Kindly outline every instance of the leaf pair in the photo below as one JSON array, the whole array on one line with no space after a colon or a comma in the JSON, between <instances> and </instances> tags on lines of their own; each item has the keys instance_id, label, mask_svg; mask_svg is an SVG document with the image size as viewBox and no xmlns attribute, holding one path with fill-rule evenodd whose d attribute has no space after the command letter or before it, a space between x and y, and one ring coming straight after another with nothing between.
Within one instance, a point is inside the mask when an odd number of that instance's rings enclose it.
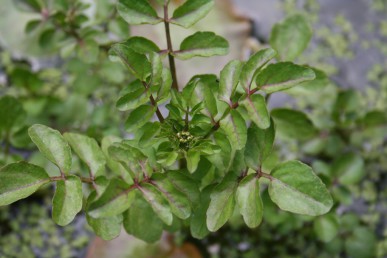
<instances>
[{"instance_id":1,"label":"leaf pair","mask_svg":"<svg viewBox=\"0 0 387 258\"><path fill-rule=\"evenodd\" d=\"M42 125L35 125L29 128L29 134L32 140L38 147L42 154L60 168L63 179L56 182L56 189L53 201L53 218L56 223L63 226L68 224L73 220L76 215L82 208L83 197L82 190L82 183L79 177L70 175L71 163L71 152L70 147L67 142L69 142L73 149L78 155L87 165L92 179L105 173L105 157L98 144L94 139L82 135L71 133L64 134L64 137L57 131Z\"/></svg>"},{"instance_id":2,"label":"leaf pair","mask_svg":"<svg viewBox=\"0 0 387 258\"><path fill-rule=\"evenodd\" d=\"M272 201L277 204L280 209L291 212L305 215L316 216L324 214L328 212L333 204L332 198L321 179L316 176L310 167L298 161L288 161L276 167L270 175L269 194ZM263 214L263 206L260 194L259 180L257 174L250 174L244 178L238 183L237 178L229 173L213 190L207 213L207 226L210 231L216 231L225 224L232 215L237 204L240 212L247 226L252 227L256 227L261 223Z\"/></svg>"},{"instance_id":3,"label":"leaf pair","mask_svg":"<svg viewBox=\"0 0 387 258\"><path fill-rule=\"evenodd\" d=\"M253 228L257 227L261 223L263 214L263 206L260 194L260 190L258 177L254 174L250 174L244 178L238 183L237 179L230 172L220 184L216 186L210 196L211 200L207 212L207 226L210 231L214 232L224 225L233 214L236 205L238 205L240 214L242 215L245 222L248 227Z\"/></svg>"},{"instance_id":4,"label":"leaf pair","mask_svg":"<svg viewBox=\"0 0 387 258\"><path fill-rule=\"evenodd\" d=\"M138 1L130 0L120 0L117 5L118 12L125 21L132 25L145 24L156 24L163 21L185 27L186 28L190 27L203 18L210 10L215 3L211 0L189 0L187 1L176 9L171 17L160 18L154 8L145 0ZM183 40L178 51L174 51L170 54L180 59L185 60L197 56L206 57L216 55L224 55L228 53L229 46L227 41L223 38L211 32L197 32ZM149 41L146 46L152 46L152 51L157 52L159 51L158 47ZM114 46L116 52L118 56L122 56L119 52L118 46ZM164 5L168 5L168 1L161 3ZM128 65L131 62L124 62Z\"/></svg>"},{"instance_id":5,"label":"leaf pair","mask_svg":"<svg viewBox=\"0 0 387 258\"><path fill-rule=\"evenodd\" d=\"M228 63L220 73L219 98L231 106L235 100L235 94L238 84L242 86L246 93L245 97L243 97L240 103L247 111L250 118L260 128L265 129L270 126L270 117L266 106L265 99L260 95L252 95L255 91L260 90L268 94L279 91L285 90L298 85L303 82L312 80L316 77L312 69L287 62L282 62L265 66L269 61L275 57L276 53L273 49L268 48L259 51L250 57L248 61L244 64L238 61L232 61Z\"/></svg>"},{"instance_id":6,"label":"leaf pair","mask_svg":"<svg viewBox=\"0 0 387 258\"><path fill-rule=\"evenodd\" d=\"M147 0L119 0L117 6L118 12L125 21L132 25L145 24L156 24L164 20L158 16L156 11L149 3ZM176 9L168 22L187 28L191 26L203 18L211 9L214 3L212 0L188 0L183 4ZM163 5L168 5L168 1L157 1Z\"/></svg>"}]
</instances>

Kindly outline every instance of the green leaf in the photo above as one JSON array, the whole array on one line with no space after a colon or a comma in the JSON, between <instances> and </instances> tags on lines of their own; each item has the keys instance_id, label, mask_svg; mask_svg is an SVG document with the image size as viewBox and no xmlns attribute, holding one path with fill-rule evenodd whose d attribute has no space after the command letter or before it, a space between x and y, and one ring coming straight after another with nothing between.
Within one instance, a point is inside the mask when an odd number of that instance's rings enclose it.
<instances>
[{"instance_id":1,"label":"green leaf","mask_svg":"<svg viewBox=\"0 0 387 258\"><path fill-rule=\"evenodd\" d=\"M90 226L95 234L103 239L103 240L108 241L112 240L116 238L120 235L122 226L123 219L123 215L119 214L121 215L113 216L108 218L104 218L96 219L91 217L87 215L86 216L87 221Z\"/></svg>"},{"instance_id":2,"label":"green leaf","mask_svg":"<svg viewBox=\"0 0 387 258\"><path fill-rule=\"evenodd\" d=\"M242 70L240 76L240 82L244 89L250 89L256 75L264 66L266 64L276 55L276 53L273 49L269 48L265 49L263 49L252 55L242 68Z\"/></svg>"},{"instance_id":3,"label":"green leaf","mask_svg":"<svg viewBox=\"0 0 387 258\"><path fill-rule=\"evenodd\" d=\"M8 131L17 123L20 118L25 112L21 103L16 98L9 96L4 96L0 98L0 134L2 130Z\"/></svg>"},{"instance_id":4,"label":"green leaf","mask_svg":"<svg viewBox=\"0 0 387 258\"><path fill-rule=\"evenodd\" d=\"M20 162L18 163L12 163L5 166L0 169L0 206L7 205L29 196L39 189L43 185L50 182L50 178L44 169L38 166L33 165L25 162Z\"/></svg>"},{"instance_id":5,"label":"green leaf","mask_svg":"<svg viewBox=\"0 0 387 258\"><path fill-rule=\"evenodd\" d=\"M121 140L120 138L112 136L107 136L102 139L101 144L101 148L105 156L107 163L107 165L113 173L120 177L126 182L129 184L133 184L133 180L128 172L120 163L115 160L109 155L109 151L108 151L110 146L117 142L120 142Z\"/></svg>"},{"instance_id":6,"label":"green leaf","mask_svg":"<svg viewBox=\"0 0 387 258\"><path fill-rule=\"evenodd\" d=\"M255 228L261 223L263 215L263 204L260 195L259 181L255 174L251 174L242 179L242 180L239 184L236 191L236 201L239 207L239 210L247 226L251 228Z\"/></svg>"},{"instance_id":7,"label":"green leaf","mask_svg":"<svg viewBox=\"0 0 387 258\"><path fill-rule=\"evenodd\" d=\"M169 96L171 88L172 82L172 76L170 70L166 68L163 68L162 71L161 78L160 87L157 93L156 103L157 102L158 102L165 99Z\"/></svg>"},{"instance_id":8,"label":"green leaf","mask_svg":"<svg viewBox=\"0 0 387 258\"><path fill-rule=\"evenodd\" d=\"M187 219L191 214L191 208L190 203L185 194L184 194L176 188L168 178L159 174L155 174L153 178L154 179L152 182L168 201L171 208L172 213L179 218L183 219ZM154 177L157 175L159 177Z\"/></svg>"},{"instance_id":9,"label":"green leaf","mask_svg":"<svg viewBox=\"0 0 387 258\"><path fill-rule=\"evenodd\" d=\"M86 63L90 64L94 63L98 61L99 51L99 45L95 40L91 39L85 39L84 41L83 39L83 44L79 44L77 48L79 58Z\"/></svg>"},{"instance_id":10,"label":"green leaf","mask_svg":"<svg viewBox=\"0 0 387 258\"><path fill-rule=\"evenodd\" d=\"M359 92L353 89L348 89L346 90L340 90L338 93L334 106L333 105L332 117L334 121L339 126L343 127L347 127L352 124L359 115L359 104L362 100L362 97Z\"/></svg>"},{"instance_id":11,"label":"green leaf","mask_svg":"<svg viewBox=\"0 0 387 258\"><path fill-rule=\"evenodd\" d=\"M178 7L174 12L170 22L184 27L186 28L190 27L203 18L204 18L214 5L214 1L212 0L186 0L185 3Z\"/></svg>"},{"instance_id":12,"label":"green leaf","mask_svg":"<svg viewBox=\"0 0 387 258\"><path fill-rule=\"evenodd\" d=\"M212 117L214 117L218 114L216 98L214 93L218 88L217 78L215 75L207 74L205 75L200 75L198 82L197 80L197 85L194 90L196 95L200 100L203 100L204 103L207 110ZM200 102L196 104L200 104L201 101Z\"/></svg>"},{"instance_id":13,"label":"green leaf","mask_svg":"<svg viewBox=\"0 0 387 258\"><path fill-rule=\"evenodd\" d=\"M138 53L142 54L146 54L154 52L156 52L156 53L160 51L160 48L152 41L146 38L137 36L133 36L135 37L131 37L125 41L120 43L121 44L126 46L130 49Z\"/></svg>"},{"instance_id":14,"label":"green leaf","mask_svg":"<svg viewBox=\"0 0 387 258\"><path fill-rule=\"evenodd\" d=\"M116 61L120 60L129 70L135 77L141 81L145 81L147 77L151 75L152 70L151 65L145 54L143 54L136 52L125 45L120 43L118 43L113 45L109 51L109 57L112 61Z\"/></svg>"},{"instance_id":15,"label":"green leaf","mask_svg":"<svg viewBox=\"0 0 387 258\"><path fill-rule=\"evenodd\" d=\"M71 151L70 147L64 138L59 131L53 129L43 125L35 124L29 128L28 133L31 139L37 146L39 150L45 157L58 166L61 172L67 174L70 172L72 161Z\"/></svg>"},{"instance_id":16,"label":"green leaf","mask_svg":"<svg viewBox=\"0 0 387 258\"><path fill-rule=\"evenodd\" d=\"M232 61L231 61L224 67L220 73L219 92L219 98L223 101L229 104L238 84L243 64L238 60L234 60Z\"/></svg>"},{"instance_id":17,"label":"green leaf","mask_svg":"<svg viewBox=\"0 0 387 258\"><path fill-rule=\"evenodd\" d=\"M154 106L146 105L142 105L132 111L128 117L125 123L125 129L129 132L141 127L146 123L150 121L150 120L153 116L156 110Z\"/></svg>"},{"instance_id":18,"label":"green leaf","mask_svg":"<svg viewBox=\"0 0 387 258\"><path fill-rule=\"evenodd\" d=\"M160 239L163 231L163 223L158 217L155 213L152 208L143 198L140 197L135 199L130 209L124 213L124 219L123 224L125 229L127 233L132 235L140 239L149 243L153 243Z\"/></svg>"},{"instance_id":19,"label":"green leaf","mask_svg":"<svg viewBox=\"0 0 387 258\"><path fill-rule=\"evenodd\" d=\"M361 125L366 128L378 127L379 126L387 125L387 116L385 112L377 110L374 110L367 112L364 116L360 121Z\"/></svg>"},{"instance_id":20,"label":"green leaf","mask_svg":"<svg viewBox=\"0 0 387 258\"><path fill-rule=\"evenodd\" d=\"M310 81L315 79L315 75L314 71L310 68L294 64L290 62L279 62L281 63L270 64L257 75L256 80L256 84L258 88L268 94L275 92L282 91L301 84L303 82Z\"/></svg>"},{"instance_id":21,"label":"green leaf","mask_svg":"<svg viewBox=\"0 0 387 258\"><path fill-rule=\"evenodd\" d=\"M333 200L326 187L319 177L316 176L310 167L298 161L288 161L277 166L271 173L272 179L269 186L269 193L272 200L274 202L283 210L305 215L316 216L327 213L331 208L333 204Z\"/></svg>"},{"instance_id":22,"label":"green leaf","mask_svg":"<svg viewBox=\"0 0 387 258\"><path fill-rule=\"evenodd\" d=\"M119 214L119 215L106 218L101 218L97 219L93 218L87 214L86 213L86 218L88 223L91 227L96 235L107 241L109 241L119 236L121 231L122 224L123 218L122 214ZM93 202L96 196L96 192L92 192L89 196L87 203L87 210L89 209L89 205Z\"/></svg>"},{"instance_id":23,"label":"green leaf","mask_svg":"<svg viewBox=\"0 0 387 258\"><path fill-rule=\"evenodd\" d=\"M159 17L158 17L157 13L153 8L148 2L147 0L119 0L117 5L117 9L120 16L128 23L132 25L145 24L157 24L163 20Z\"/></svg>"},{"instance_id":24,"label":"green leaf","mask_svg":"<svg viewBox=\"0 0 387 258\"><path fill-rule=\"evenodd\" d=\"M317 134L317 130L314 126L312 122L307 116L307 115L299 111L283 108L273 109L271 115L275 123L277 132L289 138L301 140L305 140L313 137Z\"/></svg>"},{"instance_id":25,"label":"green leaf","mask_svg":"<svg viewBox=\"0 0 387 258\"><path fill-rule=\"evenodd\" d=\"M190 201L193 207L194 206L199 202L199 198L200 193L198 184L191 178L183 172L181 171L167 171L167 176L169 180L174 186L177 189L181 192L185 194L186 196Z\"/></svg>"},{"instance_id":26,"label":"green leaf","mask_svg":"<svg viewBox=\"0 0 387 258\"><path fill-rule=\"evenodd\" d=\"M179 153L175 151L159 151L157 154L157 162L162 165L168 167L173 165L176 161L179 155Z\"/></svg>"},{"instance_id":27,"label":"green leaf","mask_svg":"<svg viewBox=\"0 0 387 258\"><path fill-rule=\"evenodd\" d=\"M49 28L45 30L40 34L38 41L39 46L43 49L51 48L54 47L54 43L56 34L56 30L53 28Z\"/></svg>"},{"instance_id":28,"label":"green leaf","mask_svg":"<svg viewBox=\"0 0 387 258\"><path fill-rule=\"evenodd\" d=\"M117 178L113 178L110 182L106 189L98 199L91 203L88 212L89 215L94 218L104 218L118 215L122 213L130 207L136 195L136 190L130 187L127 183L122 180Z\"/></svg>"},{"instance_id":29,"label":"green leaf","mask_svg":"<svg viewBox=\"0 0 387 258\"><path fill-rule=\"evenodd\" d=\"M188 150L188 151L185 156L186 156L187 166L188 171L191 173L195 172L198 166L200 159L200 152L193 150Z\"/></svg>"},{"instance_id":30,"label":"green leaf","mask_svg":"<svg viewBox=\"0 0 387 258\"><path fill-rule=\"evenodd\" d=\"M78 176L71 175L67 175L65 180L57 181L55 193L53 199L52 218L58 225L63 226L67 225L72 222L76 215L81 211L82 207L83 198L82 189L82 183Z\"/></svg>"},{"instance_id":31,"label":"green leaf","mask_svg":"<svg viewBox=\"0 0 387 258\"><path fill-rule=\"evenodd\" d=\"M143 183L139 189L141 191L142 195L152 208L153 210L157 215L165 224L170 225L172 224L173 216L167 200L166 200L158 189L154 186L148 183Z\"/></svg>"},{"instance_id":32,"label":"green leaf","mask_svg":"<svg viewBox=\"0 0 387 258\"><path fill-rule=\"evenodd\" d=\"M360 155L353 153L348 153L342 155L334 161L331 167L331 173L333 177L337 178L340 183L344 185L348 185L348 186L359 183L361 179L365 176L364 160Z\"/></svg>"},{"instance_id":33,"label":"green leaf","mask_svg":"<svg viewBox=\"0 0 387 258\"><path fill-rule=\"evenodd\" d=\"M345 239L345 250L349 257L356 258L371 258L376 257L377 241L375 234L372 229L365 227L354 227L351 236Z\"/></svg>"},{"instance_id":34,"label":"green leaf","mask_svg":"<svg viewBox=\"0 0 387 258\"><path fill-rule=\"evenodd\" d=\"M106 161L105 157L96 140L92 138L80 134L72 133L64 133L64 137L68 142L72 148L82 161L86 163L90 170L90 174L96 177L101 175L105 173L105 167Z\"/></svg>"},{"instance_id":35,"label":"green leaf","mask_svg":"<svg viewBox=\"0 0 387 258\"><path fill-rule=\"evenodd\" d=\"M16 8L21 11L30 12L35 12L40 13L41 7L42 9L42 5L41 1L37 0L16 0L12 1L14 2Z\"/></svg>"},{"instance_id":36,"label":"green leaf","mask_svg":"<svg viewBox=\"0 0 387 258\"><path fill-rule=\"evenodd\" d=\"M25 33L29 34L30 33L31 33L37 29L41 24L43 24L42 20L40 19L37 19L29 21L25 27Z\"/></svg>"},{"instance_id":37,"label":"green leaf","mask_svg":"<svg viewBox=\"0 0 387 258\"><path fill-rule=\"evenodd\" d=\"M200 201L197 206L193 211L190 222L190 230L191 234L194 238L201 239L208 235L210 232L207 227L207 222L206 224L207 217L206 213L210 204L211 199L210 197L215 185L209 185L202 190L200 194Z\"/></svg>"},{"instance_id":38,"label":"green leaf","mask_svg":"<svg viewBox=\"0 0 387 258\"><path fill-rule=\"evenodd\" d=\"M308 81L306 81L300 84L300 87L295 88L297 89L300 88L305 90L312 91L322 90L324 88L328 85L330 84L330 80L326 74L322 71L318 69L314 68L311 67L315 74L315 79Z\"/></svg>"},{"instance_id":39,"label":"green leaf","mask_svg":"<svg viewBox=\"0 0 387 258\"><path fill-rule=\"evenodd\" d=\"M265 99L262 95L256 94L249 96L240 103L246 108L246 109L251 120L260 128L265 129L269 127L270 125L270 117L267 108Z\"/></svg>"},{"instance_id":40,"label":"green leaf","mask_svg":"<svg viewBox=\"0 0 387 258\"><path fill-rule=\"evenodd\" d=\"M266 129L261 129L254 124L253 124L248 128L247 139L244 155L246 165L250 168L254 169L256 171L260 169L263 163L266 159L271 154L273 146L275 136L275 132L274 123L271 123L270 127Z\"/></svg>"},{"instance_id":41,"label":"green leaf","mask_svg":"<svg viewBox=\"0 0 387 258\"><path fill-rule=\"evenodd\" d=\"M334 239L338 233L339 229L339 225L336 214L327 214L319 217L314 220L314 231L319 239L324 242L327 243Z\"/></svg>"},{"instance_id":42,"label":"green leaf","mask_svg":"<svg viewBox=\"0 0 387 258\"><path fill-rule=\"evenodd\" d=\"M237 149L235 150L243 149L245 146L247 138L247 130L246 123L242 116L240 115L238 111L233 109L227 117L220 122L220 127L224 132L227 136L233 148Z\"/></svg>"},{"instance_id":43,"label":"green leaf","mask_svg":"<svg viewBox=\"0 0 387 258\"><path fill-rule=\"evenodd\" d=\"M162 61L160 55L154 52L150 52L148 58L151 64L152 71L151 73L151 77L150 86L158 85L162 83L162 79L163 67ZM165 68L165 70L166 70L168 71L169 70Z\"/></svg>"},{"instance_id":44,"label":"green leaf","mask_svg":"<svg viewBox=\"0 0 387 258\"><path fill-rule=\"evenodd\" d=\"M212 32L196 32L196 33L188 37L183 40L180 46L180 50L172 53L176 58L183 60L189 59L195 57L195 56L206 57L217 55L226 55L229 50L229 46L228 42L224 38L219 36Z\"/></svg>"},{"instance_id":45,"label":"green leaf","mask_svg":"<svg viewBox=\"0 0 387 258\"><path fill-rule=\"evenodd\" d=\"M152 145L155 141L156 140L154 140L157 135L159 135L160 129L160 123L158 122L149 122L145 124L141 129L139 140L138 142L139 146L148 147Z\"/></svg>"},{"instance_id":46,"label":"green leaf","mask_svg":"<svg viewBox=\"0 0 387 258\"><path fill-rule=\"evenodd\" d=\"M130 92L119 98L116 104L117 109L121 111L125 111L135 109L140 106L149 102L149 98L151 94L150 91L144 88L141 88Z\"/></svg>"},{"instance_id":47,"label":"green leaf","mask_svg":"<svg viewBox=\"0 0 387 258\"><path fill-rule=\"evenodd\" d=\"M287 18L283 21L275 25L272 30L270 37L270 44L278 53L281 60L286 61L292 61L301 54L308 45L310 40L312 36L312 30L309 25L304 16L300 15L294 15Z\"/></svg>"},{"instance_id":48,"label":"green leaf","mask_svg":"<svg viewBox=\"0 0 387 258\"><path fill-rule=\"evenodd\" d=\"M235 204L235 192L237 185L237 180L233 174L229 173L222 181L221 183L216 186L211 194L211 200L206 214L207 216L207 227L211 232L215 232L225 224L234 212Z\"/></svg>"}]
</instances>

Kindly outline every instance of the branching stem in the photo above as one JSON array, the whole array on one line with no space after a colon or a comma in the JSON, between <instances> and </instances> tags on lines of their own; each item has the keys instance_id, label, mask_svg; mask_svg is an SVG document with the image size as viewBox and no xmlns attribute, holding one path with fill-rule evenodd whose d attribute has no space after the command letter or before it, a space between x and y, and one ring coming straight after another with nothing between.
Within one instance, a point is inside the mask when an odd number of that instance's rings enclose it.
<instances>
[{"instance_id":1,"label":"branching stem","mask_svg":"<svg viewBox=\"0 0 387 258\"><path fill-rule=\"evenodd\" d=\"M166 3L164 6L164 21L166 36L167 42L168 54L169 64L172 76L173 81L172 84L172 88L173 88L178 91L180 91L179 90L176 73L176 69L174 57L172 54L173 50L169 25L168 9L168 5Z\"/></svg>"},{"instance_id":2,"label":"branching stem","mask_svg":"<svg viewBox=\"0 0 387 258\"><path fill-rule=\"evenodd\" d=\"M149 98L152 106L154 106L156 109L156 114L160 122L162 123L164 122L164 118L161 112L160 111L156 101L155 100L152 94L151 94ZM142 82L142 83L146 90L149 90L149 88L147 84L145 83L147 82Z\"/></svg>"}]
</instances>

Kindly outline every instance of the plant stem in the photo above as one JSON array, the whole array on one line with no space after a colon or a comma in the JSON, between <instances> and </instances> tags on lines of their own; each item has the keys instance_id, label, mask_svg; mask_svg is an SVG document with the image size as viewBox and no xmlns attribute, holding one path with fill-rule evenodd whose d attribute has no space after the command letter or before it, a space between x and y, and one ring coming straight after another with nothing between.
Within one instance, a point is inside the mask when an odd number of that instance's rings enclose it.
<instances>
[{"instance_id":1,"label":"plant stem","mask_svg":"<svg viewBox=\"0 0 387 258\"><path fill-rule=\"evenodd\" d=\"M164 122L164 118L159 109L156 102L151 94L150 98L151 104L156 107L156 114L160 122L162 123Z\"/></svg>"},{"instance_id":2,"label":"plant stem","mask_svg":"<svg viewBox=\"0 0 387 258\"><path fill-rule=\"evenodd\" d=\"M164 122L164 118L158 107L157 103L154 98L152 94L151 94L149 98L152 106L156 107L156 114L160 122L162 123ZM149 90L149 88L147 84L145 83L147 82L142 82L142 83L146 90Z\"/></svg>"},{"instance_id":3,"label":"plant stem","mask_svg":"<svg viewBox=\"0 0 387 258\"><path fill-rule=\"evenodd\" d=\"M214 124L210 131L203 137L206 138L207 138L213 133L219 129L221 120L225 118L226 117L228 113L225 112L225 114L217 121L213 121L213 125ZM229 110L226 112L228 112L232 109L235 109L239 107L239 102L231 103L230 101L229 106ZM245 98L250 98L250 96L254 94L254 93L258 91L258 89L254 89L252 90L247 92L247 97Z\"/></svg>"},{"instance_id":4,"label":"plant stem","mask_svg":"<svg viewBox=\"0 0 387 258\"><path fill-rule=\"evenodd\" d=\"M189 127L189 107L187 106L185 117L185 130L188 131Z\"/></svg>"},{"instance_id":5,"label":"plant stem","mask_svg":"<svg viewBox=\"0 0 387 258\"><path fill-rule=\"evenodd\" d=\"M257 172L256 174L258 178L263 177L269 179L271 181L275 178L270 175L270 174L262 172L262 170L260 169L255 172Z\"/></svg>"},{"instance_id":6,"label":"plant stem","mask_svg":"<svg viewBox=\"0 0 387 258\"><path fill-rule=\"evenodd\" d=\"M178 91L180 91L179 90L176 73L176 69L174 57L172 54L173 50L171 38L169 25L168 10L168 6L166 3L164 6L164 21L166 36L167 42L168 54L169 64L172 76L173 81L172 84L172 88L173 88Z\"/></svg>"}]
</instances>

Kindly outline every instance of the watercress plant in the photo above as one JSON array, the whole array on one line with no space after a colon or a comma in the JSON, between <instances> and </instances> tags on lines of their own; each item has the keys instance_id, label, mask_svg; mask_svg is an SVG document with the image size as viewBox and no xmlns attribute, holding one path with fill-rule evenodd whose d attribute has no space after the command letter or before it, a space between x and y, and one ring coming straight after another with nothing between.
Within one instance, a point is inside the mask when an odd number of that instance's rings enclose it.
<instances>
[{"instance_id":1,"label":"watercress plant","mask_svg":"<svg viewBox=\"0 0 387 258\"><path fill-rule=\"evenodd\" d=\"M305 82L314 80L316 76L312 68L290 62L305 48L310 38L310 30L303 17L297 16L287 24L278 25L272 48L265 48L252 55L246 62L232 60L222 70L219 77L213 74L197 74L183 87L177 82L175 58L185 60L197 57L207 57L227 54L229 46L225 39L211 32L197 32L182 41L178 50L173 50L170 29L171 24L188 28L204 17L214 5L213 0L188 0L169 14L169 1L157 0L157 6L152 6L148 0L118 0L117 11L128 24L132 25L164 23L168 49L162 49L149 39L136 36L112 45L109 51L110 60L122 63L135 78L119 95L116 105L117 109L129 113L124 128L130 134L124 139L112 136L103 138L101 142L82 134L66 132L62 135L59 131L40 124L32 125L28 131L30 137L44 156L59 168L59 175L51 176L41 167L24 162L12 163L0 168L0 205L8 205L32 194L45 184L52 183L56 185L52 213L53 220L59 225L64 226L70 223L82 209L86 212L87 221L97 235L109 241L119 235L122 225L129 234L149 242L157 241L164 230L175 231L184 226L189 227L193 237L202 238L222 227L235 211L239 211L248 227L255 228L261 223L264 209L260 194L262 186L268 185L270 198L280 209L300 214L315 216L327 213L333 205L332 198L325 185L309 166L299 161L289 161L281 163L269 172L265 168L265 162L271 154L276 132L275 126L265 102L271 94L291 88ZM286 35L280 30L301 24L305 29L298 37L298 42L285 42ZM88 176L72 169L73 151L88 168ZM299 130L304 130L305 117L297 114L293 116L292 124L300 126ZM299 46L288 53L286 43L290 47ZM293 115L276 112L273 119L282 115ZM169 69L163 65L166 58L169 63Z\"/></svg>"}]
</instances>

